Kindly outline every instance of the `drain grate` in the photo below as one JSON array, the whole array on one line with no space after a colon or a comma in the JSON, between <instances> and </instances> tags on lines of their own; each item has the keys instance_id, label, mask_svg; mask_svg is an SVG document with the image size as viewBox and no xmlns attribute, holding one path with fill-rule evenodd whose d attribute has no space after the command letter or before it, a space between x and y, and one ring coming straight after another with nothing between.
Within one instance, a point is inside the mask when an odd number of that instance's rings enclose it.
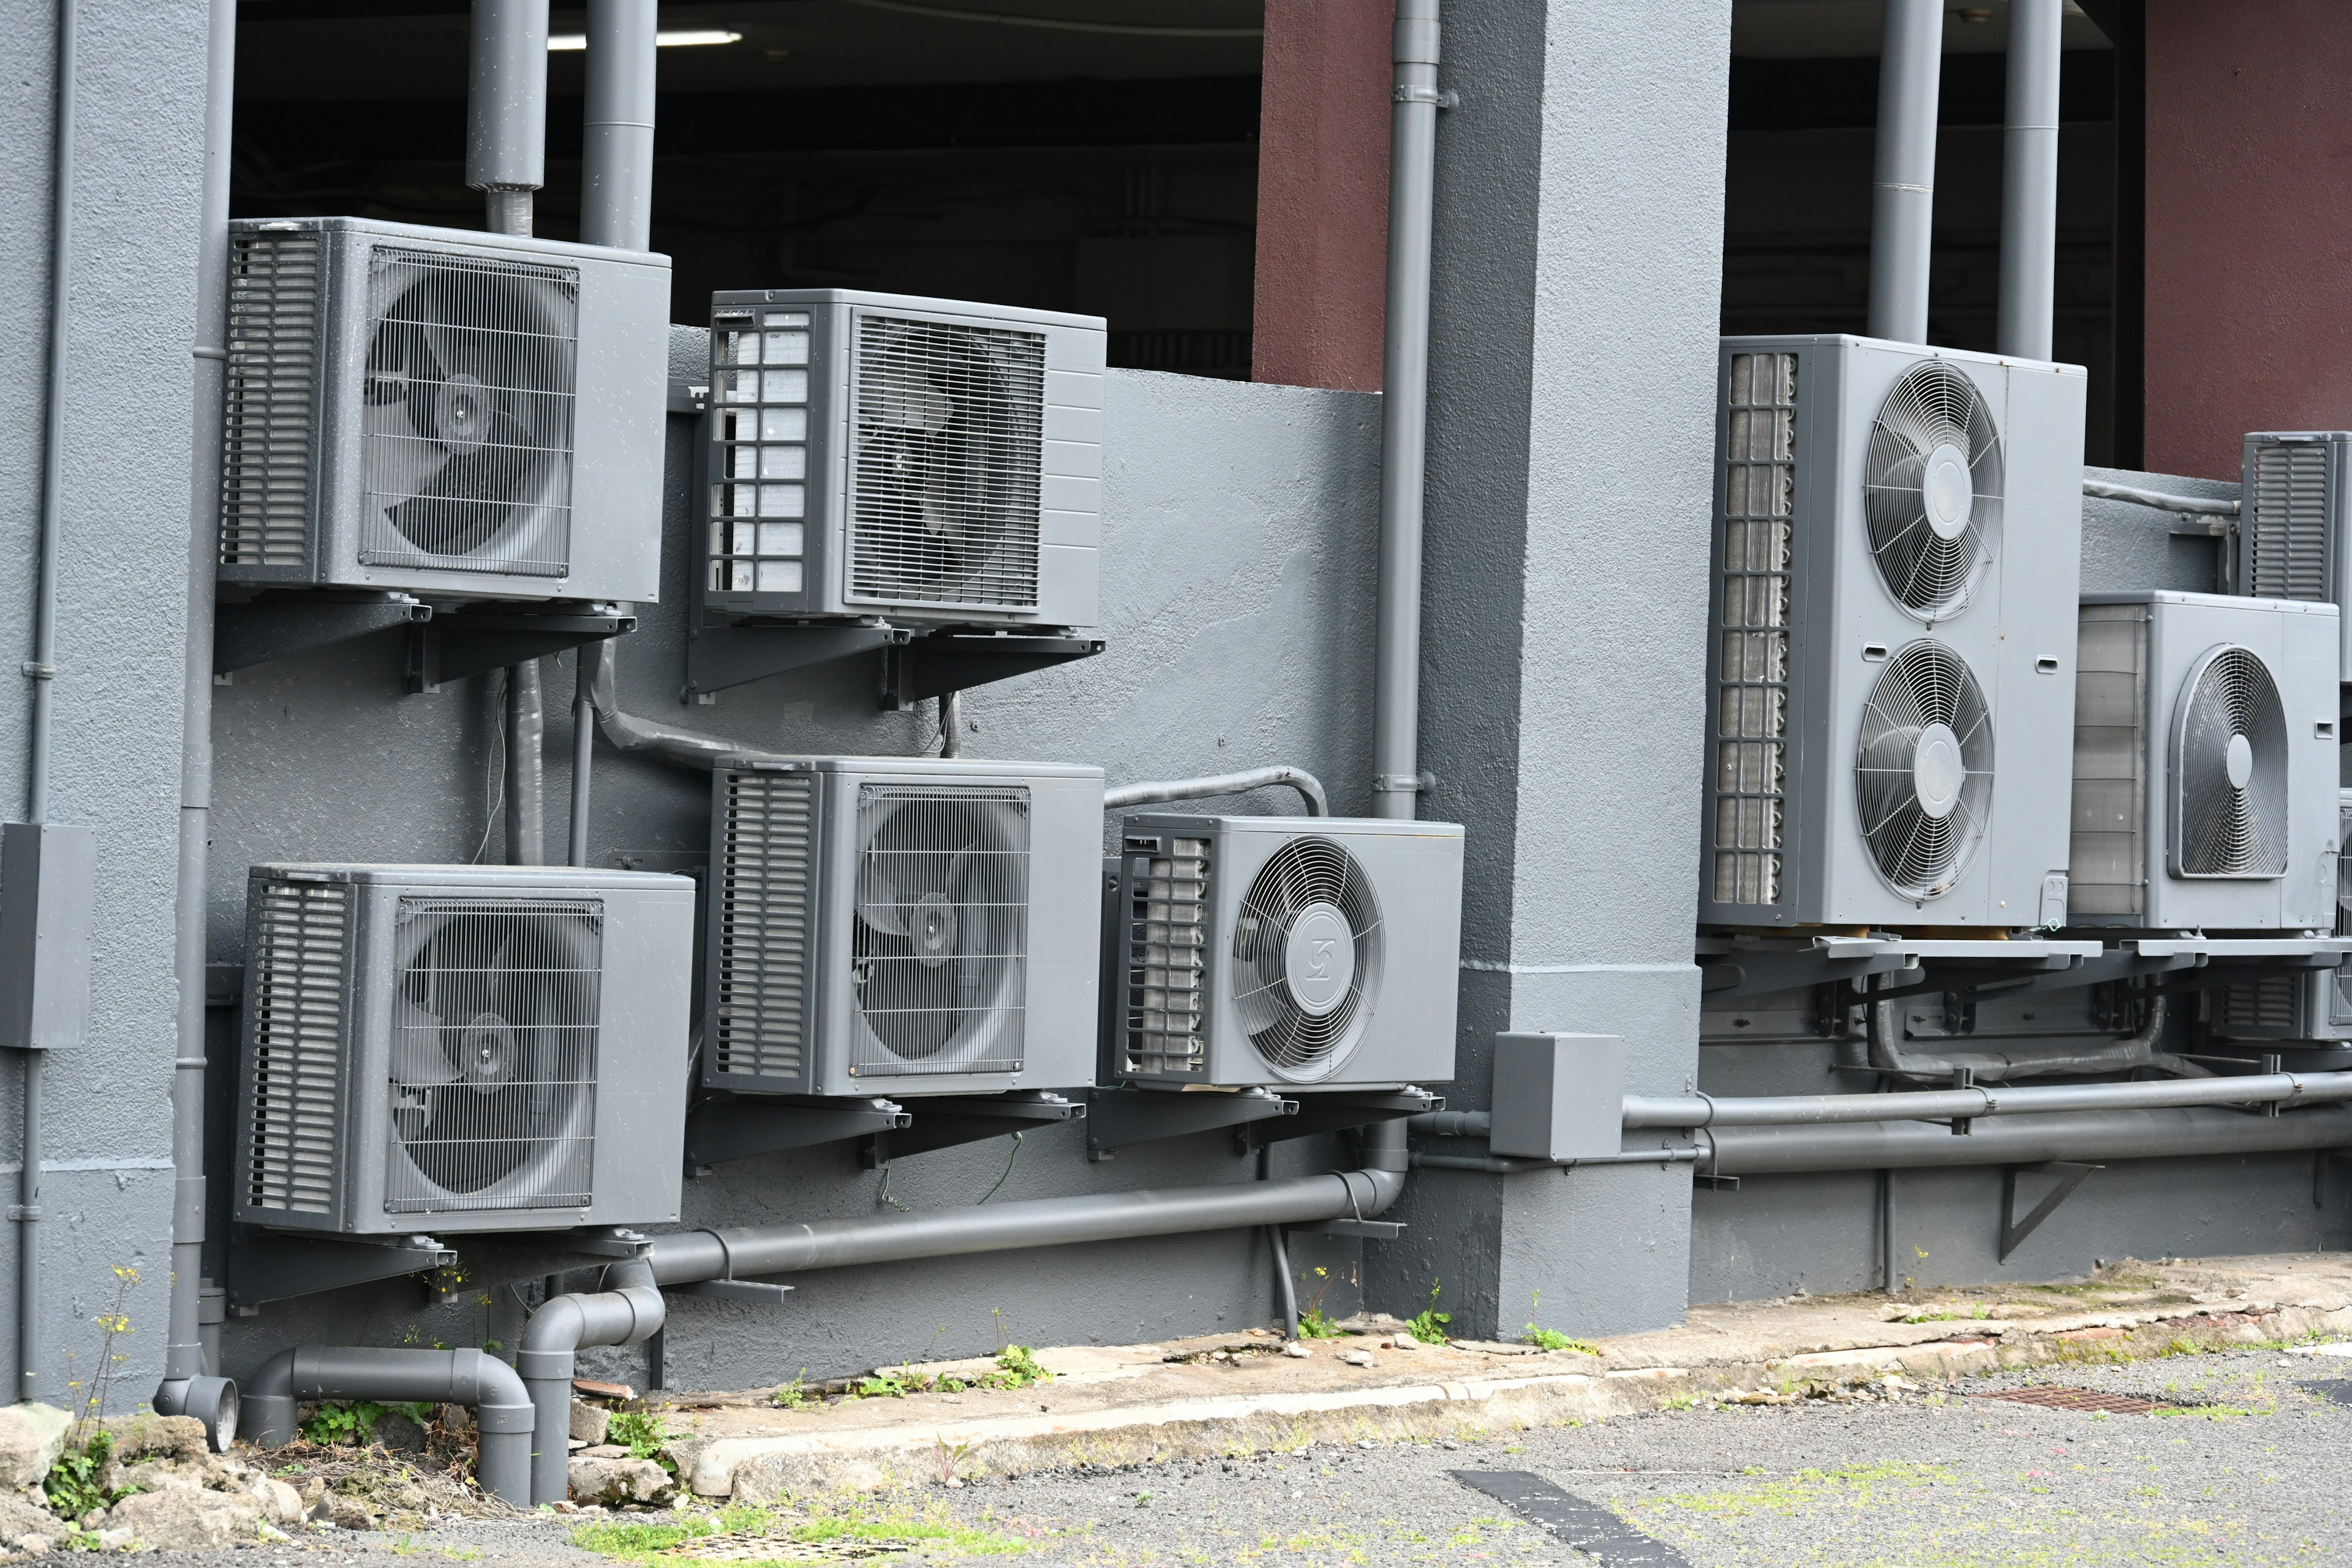
<instances>
[{"instance_id":1,"label":"drain grate","mask_svg":"<svg viewBox=\"0 0 2352 1568\"><path fill-rule=\"evenodd\" d=\"M910 1539L881 1538L836 1538L811 1542L748 1531L692 1538L654 1554L656 1558L672 1561L728 1563L832 1563L899 1555L919 1550L925 1542Z\"/></svg>"},{"instance_id":2,"label":"drain grate","mask_svg":"<svg viewBox=\"0 0 2352 1568\"><path fill-rule=\"evenodd\" d=\"M2146 1415L2168 1407L2147 1400L2079 1387L2041 1385L1973 1394L1974 1398L2002 1401L2064 1410L2124 1415Z\"/></svg>"}]
</instances>

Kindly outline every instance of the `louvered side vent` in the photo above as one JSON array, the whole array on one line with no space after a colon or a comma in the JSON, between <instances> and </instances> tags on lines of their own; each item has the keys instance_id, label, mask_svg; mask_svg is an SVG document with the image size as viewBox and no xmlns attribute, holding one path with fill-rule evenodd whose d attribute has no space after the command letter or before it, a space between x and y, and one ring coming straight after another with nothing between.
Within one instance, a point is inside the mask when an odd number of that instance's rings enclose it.
<instances>
[{"instance_id":1,"label":"louvered side vent","mask_svg":"<svg viewBox=\"0 0 2352 1568\"><path fill-rule=\"evenodd\" d=\"M813 860L813 781L808 775L742 773L728 775L714 914L716 953L709 1012L713 1070L718 1074L800 1082L806 1073Z\"/></svg>"},{"instance_id":2,"label":"louvered side vent","mask_svg":"<svg viewBox=\"0 0 2352 1568\"><path fill-rule=\"evenodd\" d=\"M2084 606L2079 627L2068 894L2069 910L2076 914L2137 915L2145 910L2146 749L2143 732L2147 710L2147 610L2143 605Z\"/></svg>"},{"instance_id":3,"label":"louvered side vent","mask_svg":"<svg viewBox=\"0 0 2352 1568\"><path fill-rule=\"evenodd\" d=\"M2326 561L2330 523L2327 490L2328 447L2315 443L2264 446L2254 450L2247 503L2251 513L2242 523L2246 534L2244 593L2258 597L2321 601L2330 598Z\"/></svg>"},{"instance_id":4,"label":"louvered side vent","mask_svg":"<svg viewBox=\"0 0 2352 1568\"><path fill-rule=\"evenodd\" d=\"M1206 971L1210 861L1206 838L1173 837L1130 841L1129 857L1145 862L1131 874L1128 928L1125 1072L1151 1075L1205 1072Z\"/></svg>"},{"instance_id":5,"label":"louvered side vent","mask_svg":"<svg viewBox=\"0 0 2352 1568\"><path fill-rule=\"evenodd\" d=\"M351 899L348 886L277 882L265 885L250 966L250 1053L243 1202L250 1209L322 1216L333 1213L340 1178L339 1111L342 1102Z\"/></svg>"},{"instance_id":6,"label":"louvered side vent","mask_svg":"<svg viewBox=\"0 0 2352 1568\"><path fill-rule=\"evenodd\" d=\"M2300 975L2281 973L2222 986L2214 993L2212 1030L2225 1037L2240 1033L2256 1037L2274 1037L2293 1035L2299 1026L2297 1002L2304 982Z\"/></svg>"},{"instance_id":7,"label":"louvered side vent","mask_svg":"<svg viewBox=\"0 0 2352 1568\"><path fill-rule=\"evenodd\" d=\"M1720 595L1721 628L1716 699L1715 815L1711 879L1714 899L1724 903L1769 905L1780 902L1786 805L1793 518L1796 471L1794 439L1798 356L1793 353L1734 354L1728 391Z\"/></svg>"},{"instance_id":8,"label":"louvered side vent","mask_svg":"<svg viewBox=\"0 0 2352 1568\"><path fill-rule=\"evenodd\" d=\"M316 408L323 266L321 237L310 231L237 235L232 245L226 322L219 558L222 566L304 568L310 565L315 471Z\"/></svg>"},{"instance_id":9,"label":"louvered side vent","mask_svg":"<svg viewBox=\"0 0 2352 1568\"><path fill-rule=\"evenodd\" d=\"M1038 332L859 313L853 369L848 594L866 602L1034 609L1039 593L1045 338Z\"/></svg>"}]
</instances>

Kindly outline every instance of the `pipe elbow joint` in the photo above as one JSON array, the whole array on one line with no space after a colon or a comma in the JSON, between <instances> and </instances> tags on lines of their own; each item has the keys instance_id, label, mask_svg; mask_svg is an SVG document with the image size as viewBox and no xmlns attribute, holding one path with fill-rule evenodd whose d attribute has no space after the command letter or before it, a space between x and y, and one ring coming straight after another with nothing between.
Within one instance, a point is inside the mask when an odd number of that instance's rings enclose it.
<instances>
[{"instance_id":1,"label":"pipe elbow joint","mask_svg":"<svg viewBox=\"0 0 2352 1568\"><path fill-rule=\"evenodd\" d=\"M293 1440L297 1433L294 1374L299 1350L288 1347L269 1359L242 1387L241 1415L246 1433L258 1446L268 1449L282 1447Z\"/></svg>"}]
</instances>

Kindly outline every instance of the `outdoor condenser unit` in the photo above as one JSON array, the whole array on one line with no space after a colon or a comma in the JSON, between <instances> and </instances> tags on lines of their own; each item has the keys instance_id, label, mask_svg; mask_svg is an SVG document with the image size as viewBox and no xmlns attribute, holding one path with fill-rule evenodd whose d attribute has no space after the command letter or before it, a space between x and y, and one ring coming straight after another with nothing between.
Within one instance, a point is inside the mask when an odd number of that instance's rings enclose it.
<instances>
[{"instance_id":1,"label":"outdoor condenser unit","mask_svg":"<svg viewBox=\"0 0 2352 1568\"><path fill-rule=\"evenodd\" d=\"M715 770L702 1077L708 1086L744 1092L892 1096L1076 1087L1093 1081L1103 773L1091 766L912 757L763 760Z\"/></svg>"},{"instance_id":2,"label":"outdoor condenser unit","mask_svg":"<svg viewBox=\"0 0 2352 1568\"><path fill-rule=\"evenodd\" d=\"M1721 346L1701 923L1756 929L1814 924L2034 927L2064 918L2067 754L2072 712L2085 376L2080 368L1843 336L1725 339Z\"/></svg>"},{"instance_id":3,"label":"outdoor condenser unit","mask_svg":"<svg viewBox=\"0 0 2352 1568\"><path fill-rule=\"evenodd\" d=\"M678 1212L688 1054L694 885L685 877L554 868L264 864L250 871L234 1217L249 1225L349 1235L530 1230L674 1221Z\"/></svg>"},{"instance_id":4,"label":"outdoor condenser unit","mask_svg":"<svg viewBox=\"0 0 2352 1568\"><path fill-rule=\"evenodd\" d=\"M2235 590L2253 596L2332 603L2342 612L2352 611L2352 538L2347 538L2347 509L2352 509L2352 432L2252 432L2244 437L2237 552L2234 567ZM2352 641L2339 668L2352 670Z\"/></svg>"},{"instance_id":5,"label":"outdoor condenser unit","mask_svg":"<svg viewBox=\"0 0 2352 1568\"><path fill-rule=\"evenodd\" d=\"M2258 1040L2352 1041L2352 969L2285 970L2219 987L2211 993L2210 1033L2219 1037ZM2352 837L2352 791L2339 792L2336 846L2338 855L2334 930L2336 936L2352 936L2352 880L2343 850Z\"/></svg>"},{"instance_id":6,"label":"outdoor condenser unit","mask_svg":"<svg viewBox=\"0 0 2352 1568\"><path fill-rule=\"evenodd\" d=\"M2080 609L2081 660L2075 721L2070 922L2156 931L2329 930L2335 922L2338 837L2337 610L2331 605L2158 591L2085 595Z\"/></svg>"},{"instance_id":7,"label":"outdoor condenser unit","mask_svg":"<svg viewBox=\"0 0 2352 1568\"><path fill-rule=\"evenodd\" d=\"M713 295L703 606L718 616L880 616L901 625L1085 627L1097 621L1105 326L1102 318L836 289L726 291Z\"/></svg>"},{"instance_id":8,"label":"outdoor condenser unit","mask_svg":"<svg viewBox=\"0 0 2352 1568\"><path fill-rule=\"evenodd\" d=\"M505 599L650 602L658 597L669 272L667 257L482 233L336 217L236 221L231 230L218 578L253 588L311 585Z\"/></svg>"},{"instance_id":9,"label":"outdoor condenser unit","mask_svg":"<svg viewBox=\"0 0 2352 1568\"><path fill-rule=\"evenodd\" d=\"M1137 814L1121 826L1116 935L1108 946L1117 995L1109 1015L1113 1079L1181 1086L1359 1087L1444 1081L1454 1077L1464 837L1459 825L1410 821Z\"/></svg>"}]
</instances>

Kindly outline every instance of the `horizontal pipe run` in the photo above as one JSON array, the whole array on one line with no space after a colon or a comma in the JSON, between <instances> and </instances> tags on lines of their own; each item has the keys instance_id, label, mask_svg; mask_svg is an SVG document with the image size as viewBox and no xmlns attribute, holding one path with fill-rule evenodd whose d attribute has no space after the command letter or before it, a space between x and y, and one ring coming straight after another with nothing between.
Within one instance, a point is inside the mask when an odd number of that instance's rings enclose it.
<instances>
[{"instance_id":1,"label":"horizontal pipe run","mask_svg":"<svg viewBox=\"0 0 2352 1568\"><path fill-rule=\"evenodd\" d=\"M1747 1175L2154 1158L2303 1151L2352 1145L2352 1109L2330 1104L2269 1118L2210 1108L2138 1109L2011 1117L1981 1121L1964 1138L1927 1122L1897 1121L1702 1130L1696 1133L1704 1151L1696 1167L1701 1175Z\"/></svg>"},{"instance_id":2,"label":"horizontal pipe run","mask_svg":"<svg viewBox=\"0 0 2352 1568\"><path fill-rule=\"evenodd\" d=\"M1510 1173L1546 1169L1568 1170L1582 1166L1676 1163L1695 1161L1702 1151L1696 1148L1680 1147L1550 1160L1532 1157L1454 1155L1415 1152L1410 1158L1414 1168L1465 1170L1494 1173Z\"/></svg>"},{"instance_id":3,"label":"horizontal pipe run","mask_svg":"<svg viewBox=\"0 0 2352 1568\"><path fill-rule=\"evenodd\" d=\"M1106 789L1104 799L1106 810L1166 802L1239 795L1269 785L1286 785L1299 792L1311 816L1329 816L1328 798L1319 780L1305 770L1286 765L1277 765L1231 773L1182 780L1145 782Z\"/></svg>"},{"instance_id":4,"label":"horizontal pipe run","mask_svg":"<svg viewBox=\"0 0 2352 1568\"><path fill-rule=\"evenodd\" d=\"M1628 1129L1772 1126L1790 1124L1859 1123L1900 1119L1969 1120L2070 1111L2257 1104L2310 1104L2352 1099L2352 1071L2307 1074L2289 1073L2137 1082L2021 1087L1994 1086L1926 1091L1865 1094L1718 1098L1702 1094L1661 1097L1625 1096L1622 1124Z\"/></svg>"},{"instance_id":5,"label":"horizontal pipe run","mask_svg":"<svg viewBox=\"0 0 2352 1568\"><path fill-rule=\"evenodd\" d=\"M2238 516L2242 507L2239 500L2183 496L2087 479L2082 481L2085 496L2117 500L2191 516Z\"/></svg>"},{"instance_id":6,"label":"horizontal pipe run","mask_svg":"<svg viewBox=\"0 0 2352 1568\"><path fill-rule=\"evenodd\" d=\"M297 1436L296 1413L299 1401L327 1399L451 1403L473 1408L480 1436L477 1479L483 1490L520 1509L530 1506L533 1406L516 1371L478 1349L439 1350L304 1345L278 1352L244 1387L243 1406L249 1436L260 1447L281 1447Z\"/></svg>"},{"instance_id":7,"label":"horizontal pipe run","mask_svg":"<svg viewBox=\"0 0 2352 1568\"><path fill-rule=\"evenodd\" d=\"M1417 1114L1408 1118L1408 1125L1412 1131L1433 1136L1487 1137L1491 1131L1492 1113L1487 1111L1460 1111L1443 1110Z\"/></svg>"}]
</instances>

